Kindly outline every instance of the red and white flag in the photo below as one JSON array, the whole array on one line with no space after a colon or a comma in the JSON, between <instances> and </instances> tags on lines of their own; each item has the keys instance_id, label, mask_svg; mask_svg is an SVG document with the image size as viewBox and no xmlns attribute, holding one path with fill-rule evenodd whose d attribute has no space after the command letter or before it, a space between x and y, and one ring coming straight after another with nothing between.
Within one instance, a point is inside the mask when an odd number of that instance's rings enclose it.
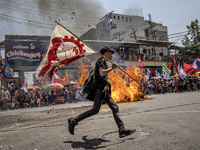
<instances>
[{"instance_id":1,"label":"red and white flag","mask_svg":"<svg viewBox=\"0 0 200 150\"><path fill-rule=\"evenodd\" d=\"M173 54L172 59L172 63L175 67L176 68L176 72L179 76L179 70L176 64L175 57Z\"/></svg>"},{"instance_id":2,"label":"red and white flag","mask_svg":"<svg viewBox=\"0 0 200 150\"><path fill-rule=\"evenodd\" d=\"M91 54L96 53L96 51L94 50L86 44L80 39L70 32L62 27L62 26L58 24L55 28L51 36L50 43L47 53L38 67L36 71L36 76L40 84L42 84L51 83L52 79L52 77L54 74L58 69L59 68L64 66L80 58Z\"/></svg>"},{"instance_id":3,"label":"red and white flag","mask_svg":"<svg viewBox=\"0 0 200 150\"><path fill-rule=\"evenodd\" d=\"M137 60L140 64L141 69L144 70L145 68L145 67L142 62L140 55L138 55L138 60Z\"/></svg>"}]
</instances>

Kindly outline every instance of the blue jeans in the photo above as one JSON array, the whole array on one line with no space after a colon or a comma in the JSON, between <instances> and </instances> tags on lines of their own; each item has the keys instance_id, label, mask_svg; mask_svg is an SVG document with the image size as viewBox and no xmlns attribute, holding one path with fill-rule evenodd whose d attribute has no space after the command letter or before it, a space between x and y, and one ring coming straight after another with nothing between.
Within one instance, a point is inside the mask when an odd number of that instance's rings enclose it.
<instances>
[{"instance_id":1,"label":"blue jeans","mask_svg":"<svg viewBox=\"0 0 200 150\"><path fill-rule=\"evenodd\" d=\"M3 107L3 111L5 111L7 104L8 99L5 99L4 97Z\"/></svg>"},{"instance_id":2,"label":"blue jeans","mask_svg":"<svg viewBox=\"0 0 200 150\"><path fill-rule=\"evenodd\" d=\"M93 108L79 115L75 118L75 121L78 122L93 115L98 114L99 111L101 107L103 99L106 103L107 103L111 110L112 110L113 116L117 125L119 129L123 127L124 127L124 125L122 121L119 116L119 109L117 105L112 98L110 94L107 94L107 96L102 98L103 93L104 94L101 90L97 89L96 88L95 92Z\"/></svg>"}]
</instances>

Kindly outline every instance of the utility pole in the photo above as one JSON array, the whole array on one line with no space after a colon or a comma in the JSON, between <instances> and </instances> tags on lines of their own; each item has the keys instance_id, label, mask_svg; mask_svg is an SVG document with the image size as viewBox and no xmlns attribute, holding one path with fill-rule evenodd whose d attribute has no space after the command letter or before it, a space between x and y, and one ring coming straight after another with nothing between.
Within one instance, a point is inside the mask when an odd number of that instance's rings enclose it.
<instances>
[{"instance_id":1,"label":"utility pole","mask_svg":"<svg viewBox=\"0 0 200 150\"><path fill-rule=\"evenodd\" d=\"M119 39L118 41L121 41L125 38L122 37L121 39L121 34L122 36L125 32L126 34L126 31L121 31L123 32L118 32L116 33Z\"/></svg>"},{"instance_id":2,"label":"utility pole","mask_svg":"<svg viewBox=\"0 0 200 150\"><path fill-rule=\"evenodd\" d=\"M136 32L139 30L135 30L134 27L130 26L130 29L132 29L132 33L128 36L131 36L133 33L135 40L136 41L137 41Z\"/></svg>"},{"instance_id":3,"label":"utility pole","mask_svg":"<svg viewBox=\"0 0 200 150\"><path fill-rule=\"evenodd\" d=\"M149 35L151 35L153 40L155 40L156 36L155 32L157 31L153 29L153 28L157 25L152 23L151 15L149 14L148 13L149 19L149 21L148 22L150 26L146 29L146 35L148 40ZM150 32L149 33L149 31L150 31Z\"/></svg>"}]
</instances>

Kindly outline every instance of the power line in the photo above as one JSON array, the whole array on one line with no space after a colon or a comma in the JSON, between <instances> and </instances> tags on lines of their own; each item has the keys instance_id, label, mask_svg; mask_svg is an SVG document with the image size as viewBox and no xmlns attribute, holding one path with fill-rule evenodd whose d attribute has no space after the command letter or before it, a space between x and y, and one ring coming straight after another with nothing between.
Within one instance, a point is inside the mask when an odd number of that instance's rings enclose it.
<instances>
[{"instance_id":1,"label":"power line","mask_svg":"<svg viewBox=\"0 0 200 150\"><path fill-rule=\"evenodd\" d=\"M38 6L35 7L35 5L31 5L34 3L30 4L31 3L27 4L29 3L21 3L14 1L11 0L11 2L17 4L21 6L21 5L28 6L29 7L38 9ZM40 7L42 6L39 7L43 9L41 10L47 10L48 12L52 11L50 12L56 12L60 14L64 13L67 14L71 15L74 13L69 13L65 11L65 12L58 11L56 10L48 9L44 7ZM100 19L93 16L88 17L91 18L95 18L93 19L98 20ZM82 16L82 15L74 14L77 16L83 17ZM71 11L75 13L75 11L73 10L69 10ZM10 0L6 0L8 1Z\"/></svg>"},{"instance_id":2,"label":"power line","mask_svg":"<svg viewBox=\"0 0 200 150\"><path fill-rule=\"evenodd\" d=\"M67 19L68 21L79 22L87 22L89 21L94 22L99 20L99 18L96 18L95 20L93 19L89 19L92 17L83 18L83 16L75 14L76 15L71 14L69 15L73 15L71 16L61 15L64 13L62 12L53 10L45 9L49 12L47 13L48 12L42 12L42 13L39 11L34 10L34 12L32 8L31 7L31 12L30 9L20 8L22 7L13 6L1 3L0 4L1 4L0 7L5 8L11 9L9 8L11 8L19 12L23 12L31 14L38 15L48 16L49 18L53 17L51 18L59 19L59 18L63 20L63 18ZM58 13L53 13L51 16L49 13L50 12L56 12ZM77 16L79 16L79 21L76 20ZM64 12L65 14L69 14L69 13ZM32 7L33 7L34 6L29 6Z\"/></svg>"},{"instance_id":3,"label":"power line","mask_svg":"<svg viewBox=\"0 0 200 150\"><path fill-rule=\"evenodd\" d=\"M79 23L79 24L76 24L76 27L74 28L74 26L70 26L68 25L68 28L72 30L85 30L86 28L80 28L83 27L83 24L81 24L81 21L77 21L77 23ZM34 13L34 11L33 12L28 12L23 10L16 10L16 8L14 8L15 10L20 12L30 13L35 15L39 15ZM58 17L48 16L56 19L55 20L57 20L60 21L60 19L58 19ZM78 25L81 25L81 27L78 27ZM0 7L3 7L4 8L3 6L0 5ZM76 22L76 21L75 21Z\"/></svg>"},{"instance_id":4,"label":"power line","mask_svg":"<svg viewBox=\"0 0 200 150\"><path fill-rule=\"evenodd\" d=\"M3 14L0 14L2 16L8 18L16 19L24 21L27 21L28 23L32 23L45 25L53 27L55 25L51 24L41 23L41 22L30 20L32 21L29 20L17 17L7 15Z\"/></svg>"},{"instance_id":5,"label":"power line","mask_svg":"<svg viewBox=\"0 0 200 150\"><path fill-rule=\"evenodd\" d=\"M189 31L185 31L181 32L175 33L168 35L169 36L180 34L188 32Z\"/></svg>"}]
</instances>

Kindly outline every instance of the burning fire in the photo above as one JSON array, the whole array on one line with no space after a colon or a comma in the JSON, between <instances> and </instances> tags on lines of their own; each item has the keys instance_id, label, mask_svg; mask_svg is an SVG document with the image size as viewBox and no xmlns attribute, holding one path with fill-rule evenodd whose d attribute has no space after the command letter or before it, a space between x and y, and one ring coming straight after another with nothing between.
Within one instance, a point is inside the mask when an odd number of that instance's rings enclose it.
<instances>
[{"instance_id":1,"label":"burning fire","mask_svg":"<svg viewBox=\"0 0 200 150\"><path fill-rule=\"evenodd\" d=\"M78 81L79 84L83 86L83 85L85 81L89 75L89 73L88 69L85 68L88 68L88 65L86 65L83 63L82 62L80 68L79 66L81 76Z\"/></svg>"},{"instance_id":2,"label":"burning fire","mask_svg":"<svg viewBox=\"0 0 200 150\"><path fill-rule=\"evenodd\" d=\"M139 100L143 100L143 93L142 93L140 85L129 77L123 73L122 73L119 69L114 72L110 72L108 76L110 80L109 81L111 84L111 95L116 103L125 102L135 101ZM139 68L134 66L130 67L128 66L126 70L127 73L135 79L140 82L143 79L142 74Z\"/></svg>"},{"instance_id":3,"label":"burning fire","mask_svg":"<svg viewBox=\"0 0 200 150\"><path fill-rule=\"evenodd\" d=\"M140 85L129 77L123 73L118 69L115 70L117 71L111 72L109 73L108 77L111 84L111 95L114 100L116 103L129 102L134 101L143 100L143 94ZM132 66L132 67L127 66L126 72L139 82L141 82L142 79L144 79L144 77L141 72L139 67ZM81 64L80 69L81 76L79 80L79 82L82 86L89 74L89 71L86 69L87 65Z\"/></svg>"}]
</instances>

